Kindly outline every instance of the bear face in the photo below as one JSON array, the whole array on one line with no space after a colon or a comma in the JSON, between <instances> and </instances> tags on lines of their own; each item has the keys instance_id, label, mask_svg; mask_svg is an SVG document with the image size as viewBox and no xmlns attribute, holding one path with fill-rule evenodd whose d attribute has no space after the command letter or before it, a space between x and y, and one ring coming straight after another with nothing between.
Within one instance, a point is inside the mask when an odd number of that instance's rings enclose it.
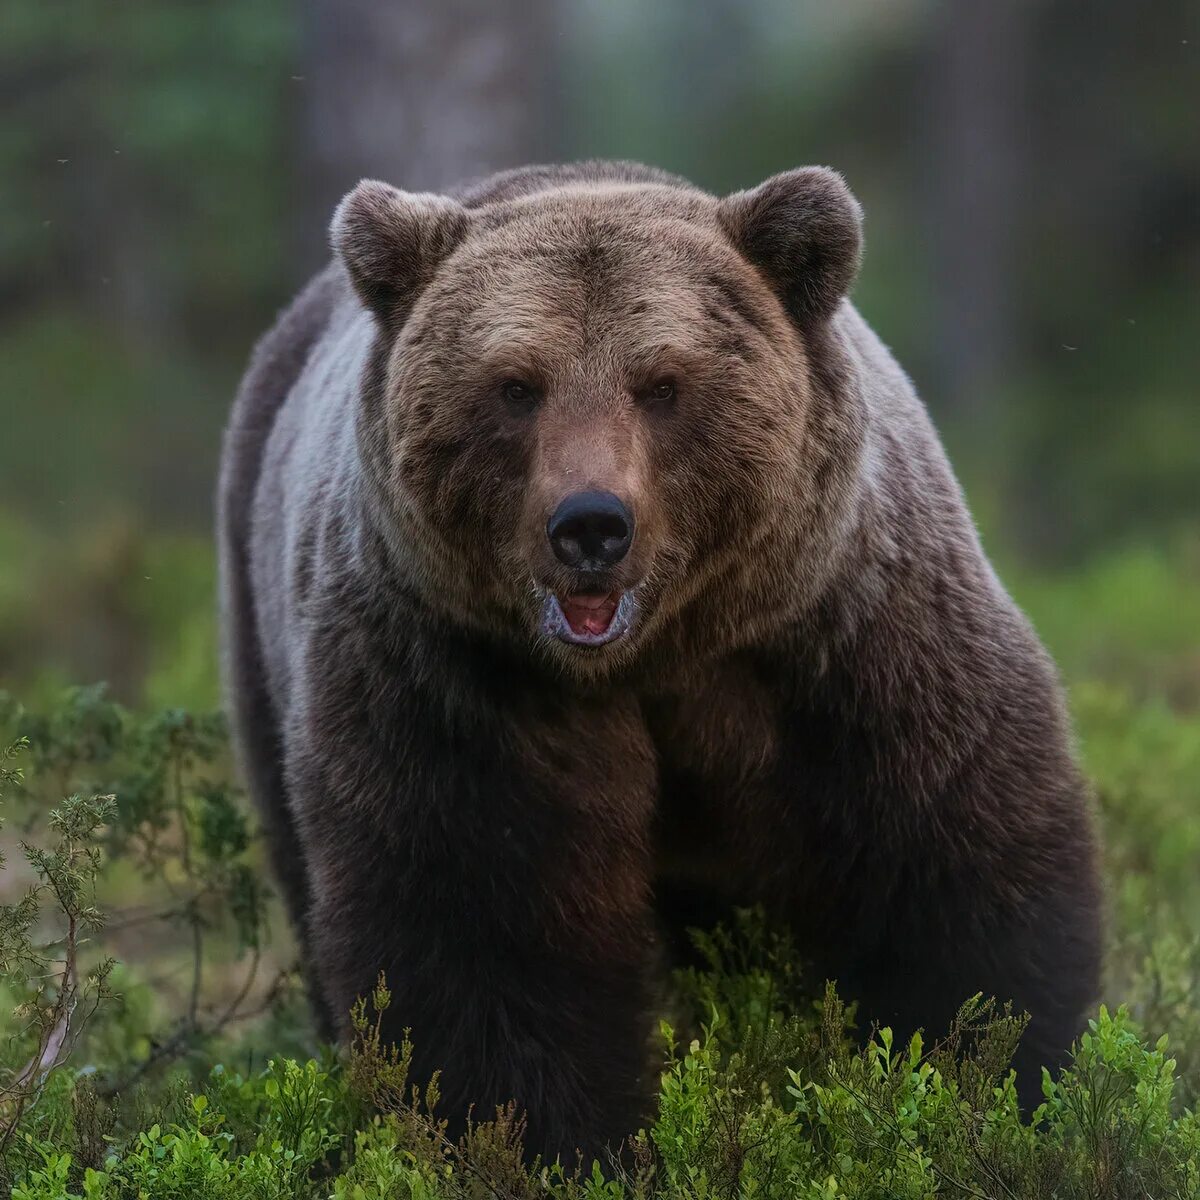
<instances>
[{"instance_id":1,"label":"bear face","mask_svg":"<svg viewBox=\"0 0 1200 1200\"><path fill-rule=\"evenodd\" d=\"M605 182L563 187L470 208L445 197L411 195L366 181L343 201L333 222L333 241L359 294L379 323L378 341L359 416L359 440L367 472L428 603L473 628L519 640L584 677L610 671L680 626L735 629L787 617L797 543L806 533L794 500L816 468L821 437L812 437L819 379L810 366L826 324L852 279L859 255L859 211L839 176L806 168L722 201L686 186Z\"/></svg>"}]
</instances>

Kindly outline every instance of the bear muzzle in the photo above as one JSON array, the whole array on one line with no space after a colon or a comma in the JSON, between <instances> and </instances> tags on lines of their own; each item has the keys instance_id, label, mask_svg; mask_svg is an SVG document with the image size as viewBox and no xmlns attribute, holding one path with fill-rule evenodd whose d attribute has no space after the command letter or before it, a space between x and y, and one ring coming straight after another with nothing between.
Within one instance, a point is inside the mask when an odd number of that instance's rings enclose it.
<instances>
[{"instance_id":1,"label":"bear muzzle","mask_svg":"<svg viewBox=\"0 0 1200 1200\"><path fill-rule=\"evenodd\" d=\"M635 610L631 592L617 585L612 573L627 557L633 542L635 523L632 511L615 493L605 490L584 490L567 495L560 501L546 523L546 538L556 561L571 570L571 583L546 591L539 628L543 634L573 645L600 646L616 640L629 630Z\"/></svg>"}]
</instances>

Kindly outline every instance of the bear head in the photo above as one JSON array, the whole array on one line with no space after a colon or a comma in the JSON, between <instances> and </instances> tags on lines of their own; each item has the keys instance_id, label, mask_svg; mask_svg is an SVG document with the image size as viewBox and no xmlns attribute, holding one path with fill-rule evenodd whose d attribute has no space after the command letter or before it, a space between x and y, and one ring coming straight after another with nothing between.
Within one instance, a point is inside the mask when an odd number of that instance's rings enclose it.
<instances>
[{"instance_id":1,"label":"bear head","mask_svg":"<svg viewBox=\"0 0 1200 1200\"><path fill-rule=\"evenodd\" d=\"M456 622L534 646L580 677L609 673L654 646L693 654L748 639L791 614L822 558L821 537L859 437L830 325L858 269L861 211L840 176L821 167L778 174L758 187L720 199L666 176L605 179L543 172L535 185L462 201L365 180L341 202L332 224L332 244L378 331L358 414L358 442L368 476L425 599Z\"/></svg>"}]
</instances>

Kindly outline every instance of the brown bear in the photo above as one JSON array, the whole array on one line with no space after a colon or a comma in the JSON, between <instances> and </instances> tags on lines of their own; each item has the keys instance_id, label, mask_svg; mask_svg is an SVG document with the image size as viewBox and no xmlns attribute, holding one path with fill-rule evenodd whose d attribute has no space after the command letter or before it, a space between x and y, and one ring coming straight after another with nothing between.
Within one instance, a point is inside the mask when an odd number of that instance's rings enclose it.
<instances>
[{"instance_id":1,"label":"brown bear","mask_svg":"<svg viewBox=\"0 0 1200 1200\"><path fill-rule=\"evenodd\" d=\"M903 371L845 298L860 260L860 207L829 169L797 169L724 199L634 163L518 169L448 195L412 194L364 181L342 201L331 225L335 257L258 346L235 405L224 450L220 518L227 671L240 754L271 839L275 868L302 939L324 1028L344 1034L350 1005L384 972L394 993L391 1034L411 1026L418 1077L442 1069L443 1111L454 1119L514 1099L528 1112L528 1147L554 1154L616 1142L646 1119L655 1077L646 1047L665 943L733 904L758 905L791 928L806 959L860 1003L860 1019L936 1033L974 992L992 995L1032 1014L1017 1063L1024 1098L1036 1097L1040 1066L1060 1061L1098 989L1099 901L1093 829L1053 665L988 564L934 430Z\"/></svg>"}]
</instances>

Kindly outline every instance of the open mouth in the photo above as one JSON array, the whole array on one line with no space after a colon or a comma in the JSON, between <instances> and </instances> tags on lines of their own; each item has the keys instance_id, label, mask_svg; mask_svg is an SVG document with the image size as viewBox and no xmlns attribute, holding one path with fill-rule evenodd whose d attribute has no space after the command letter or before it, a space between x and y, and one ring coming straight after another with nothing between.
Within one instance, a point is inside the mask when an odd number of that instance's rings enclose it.
<instances>
[{"instance_id":1,"label":"open mouth","mask_svg":"<svg viewBox=\"0 0 1200 1200\"><path fill-rule=\"evenodd\" d=\"M540 629L543 634L573 645L598 647L612 642L626 633L631 626L634 606L630 591L601 594L575 593L560 597L551 592L546 595L541 614Z\"/></svg>"}]
</instances>

